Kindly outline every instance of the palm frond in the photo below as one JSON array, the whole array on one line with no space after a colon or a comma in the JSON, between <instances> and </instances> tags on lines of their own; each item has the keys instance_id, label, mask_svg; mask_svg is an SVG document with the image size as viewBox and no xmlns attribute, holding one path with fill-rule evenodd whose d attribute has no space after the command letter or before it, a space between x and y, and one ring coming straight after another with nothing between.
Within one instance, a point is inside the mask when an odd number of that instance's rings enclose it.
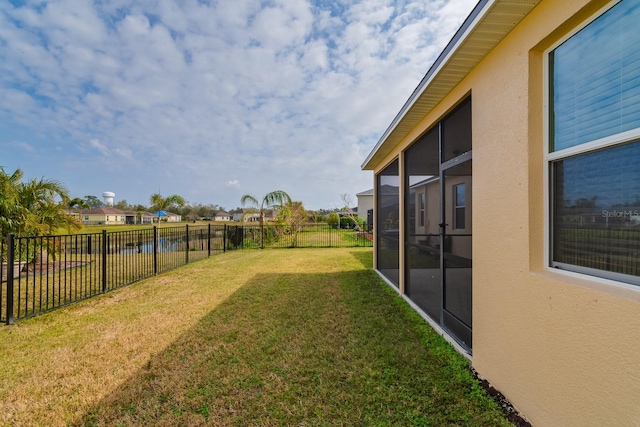
<instances>
[{"instance_id":1,"label":"palm frond","mask_svg":"<svg viewBox=\"0 0 640 427\"><path fill-rule=\"evenodd\" d=\"M269 193L265 195L263 202L265 207L274 208L280 207L291 203L291 199L289 195L285 192L281 190L277 190Z\"/></svg>"},{"instance_id":2,"label":"palm frond","mask_svg":"<svg viewBox=\"0 0 640 427\"><path fill-rule=\"evenodd\" d=\"M242 196L241 200L241 204L243 207L247 205L256 209L260 209L260 203L257 198L252 195L248 194L246 194Z\"/></svg>"}]
</instances>

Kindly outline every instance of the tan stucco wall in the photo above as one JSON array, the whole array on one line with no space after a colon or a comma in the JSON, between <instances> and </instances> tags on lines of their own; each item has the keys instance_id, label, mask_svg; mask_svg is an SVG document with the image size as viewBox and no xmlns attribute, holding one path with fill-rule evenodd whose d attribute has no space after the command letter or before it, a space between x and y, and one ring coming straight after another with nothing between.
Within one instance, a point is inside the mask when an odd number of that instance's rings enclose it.
<instances>
[{"instance_id":1,"label":"tan stucco wall","mask_svg":"<svg viewBox=\"0 0 640 427\"><path fill-rule=\"evenodd\" d=\"M384 161L395 156L437 121L468 93L472 94L473 156L473 366L510 400L534 425L559 426L640 425L640 289L585 277L575 277L544 269L545 232L543 134L543 51L608 2L601 1L571 0L555 1L543 0Z\"/></svg>"},{"instance_id":2,"label":"tan stucco wall","mask_svg":"<svg viewBox=\"0 0 640 427\"><path fill-rule=\"evenodd\" d=\"M640 289L630 293L615 285L603 285L602 281L585 279L580 283L561 274L544 271L544 166L542 52L606 2L592 2L586 11L580 12L586 1L546 1L537 7L475 70L473 78L478 80L473 86L475 222L474 233L474 366L513 401L537 425L640 425L640 340L636 339L640 326Z\"/></svg>"}]
</instances>

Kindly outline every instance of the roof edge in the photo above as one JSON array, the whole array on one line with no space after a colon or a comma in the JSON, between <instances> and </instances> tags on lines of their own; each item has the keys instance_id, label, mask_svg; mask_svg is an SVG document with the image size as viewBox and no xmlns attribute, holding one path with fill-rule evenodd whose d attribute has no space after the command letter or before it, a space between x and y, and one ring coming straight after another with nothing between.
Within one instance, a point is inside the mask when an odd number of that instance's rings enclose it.
<instances>
[{"instance_id":1,"label":"roof edge","mask_svg":"<svg viewBox=\"0 0 640 427\"><path fill-rule=\"evenodd\" d=\"M469 34L472 29L477 25L479 21L487 12L496 0L480 0L442 51L403 106L382 135L361 166L361 170L373 170L369 164L374 156L394 129L407 113L419 97L426 89L429 83L446 63L447 61Z\"/></svg>"}]
</instances>

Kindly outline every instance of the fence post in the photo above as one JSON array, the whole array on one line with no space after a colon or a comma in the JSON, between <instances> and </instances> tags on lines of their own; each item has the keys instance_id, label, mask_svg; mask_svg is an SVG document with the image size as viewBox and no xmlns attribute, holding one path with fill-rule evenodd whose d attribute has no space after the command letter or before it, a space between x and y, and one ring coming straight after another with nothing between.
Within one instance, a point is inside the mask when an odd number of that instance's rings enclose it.
<instances>
[{"instance_id":1,"label":"fence post","mask_svg":"<svg viewBox=\"0 0 640 427\"><path fill-rule=\"evenodd\" d=\"M153 229L153 272L154 276L157 275L158 270L157 253L157 247L158 239L157 228L154 224Z\"/></svg>"},{"instance_id":2,"label":"fence post","mask_svg":"<svg viewBox=\"0 0 640 427\"><path fill-rule=\"evenodd\" d=\"M107 242L107 234L106 230L102 230L102 292L105 294L107 286L107 251L108 247Z\"/></svg>"},{"instance_id":3,"label":"fence post","mask_svg":"<svg viewBox=\"0 0 640 427\"><path fill-rule=\"evenodd\" d=\"M206 256L210 257L211 255L211 225L209 222L208 226L207 241L207 251L208 255Z\"/></svg>"},{"instance_id":4,"label":"fence post","mask_svg":"<svg viewBox=\"0 0 640 427\"><path fill-rule=\"evenodd\" d=\"M189 225L187 224L185 225L186 231L186 238L185 240L186 244L185 263L186 264L190 263L189 262Z\"/></svg>"},{"instance_id":5,"label":"fence post","mask_svg":"<svg viewBox=\"0 0 640 427\"><path fill-rule=\"evenodd\" d=\"M227 226L228 225L224 224L223 239L223 253L227 252L226 251L227 243Z\"/></svg>"},{"instance_id":6,"label":"fence post","mask_svg":"<svg viewBox=\"0 0 640 427\"><path fill-rule=\"evenodd\" d=\"M7 300L6 307L6 325L13 323L14 286L13 287L14 280L14 272L15 252L14 250L15 246L14 234L10 233L7 238L7 291L6 296Z\"/></svg>"}]
</instances>

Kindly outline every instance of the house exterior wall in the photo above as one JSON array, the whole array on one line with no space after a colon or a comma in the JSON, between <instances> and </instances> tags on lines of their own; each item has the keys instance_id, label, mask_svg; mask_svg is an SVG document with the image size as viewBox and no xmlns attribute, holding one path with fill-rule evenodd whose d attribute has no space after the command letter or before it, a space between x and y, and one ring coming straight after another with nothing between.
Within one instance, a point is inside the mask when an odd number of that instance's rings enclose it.
<instances>
[{"instance_id":1,"label":"house exterior wall","mask_svg":"<svg viewBox=\"0 0 640 427\"><path fill-rule=\"evenodd\" d=\"M233 216L232 220L238 222L258 222L259 220L259 214L257 213L246 214L244 213L234 213Z\"/></svg>"},{"instance_id":2,"label":"house exterior wall","mask_svg":"<svg viewBox=\"0 0 640 427\"><path fill-rule=\"evenodd\" d=\"M470 93L472 97L473 177L474 204L471 210L473 223L473 367L499 390L535 425L640 425L640 338L640 289L620 285L603 279L568 274L545 268L546 192L544 153L544 51L563 38L609 2L580 0L543 1L494 48L448 96L425 117L401 143L375 167L376 174L395 158L403 159L400 153Z\"/></svg>"},{"instance_id":3,"label":"house exterior wall","mask_svg":"<svg viewBox=\"0 0 640 427\"><path fill-rule=\"evenodd\" d=\"M373 194L365 194L361 195L357 195L358 211L358 217L364 221L367 221L367 212L371 209L373 209Z\"/></svg>"},{"instance_id":4,"label":"house exterior wall","mask_svg":"<svg viewBox=\"0 0 640 427\"><path fill-rule=\"evenodd\" d=\"M425 232L428 234L439 234L439 225L440 207L438 202L439 198L439 181L427 186L425 190L426 206L425 205L426 217Z\"/></svg>"},{"instance_id":5,"label":"house exterior wall","mask_svg":"<svg viewBox=\"0 0 640 427\"><path fill-rule=\"evenodd\" d=\"M89 214L85 213L81 215L81 216L84 223L93 224L98 224L96 223L107 225L118 225L125 224L125 217L124 213L122 214Z\"/></svg>"},{"instance_id":6,"label":"house exterior wall","mask_svg":"<svg viewBox=\"0 0 640 427\"><path fill-rule=\"evenodd\" d=\"M153 222L153 215L142 215L140 218L140 223L143 224L152 224Z\"/></svg>"},{"instance_id":7,"label":"house exterior wall","mask_svg":"<svg viewBox=\"0 0 640 427\"><path fill-rule=\"evenodd\" d=\"M416 234L428 234L426 230L432 220L432 217L428 216L427 212L426 204L428 200L426 197L427 185L421 187L416 189L415 198L415 205L413 215L415 219L414 222L415 223L414 228ZM421 198L424 198L425 202L425 207L424 211L421 210L420 203ZM421 225L421 216L424 217Z\"/></svg>"}]
</instances>

